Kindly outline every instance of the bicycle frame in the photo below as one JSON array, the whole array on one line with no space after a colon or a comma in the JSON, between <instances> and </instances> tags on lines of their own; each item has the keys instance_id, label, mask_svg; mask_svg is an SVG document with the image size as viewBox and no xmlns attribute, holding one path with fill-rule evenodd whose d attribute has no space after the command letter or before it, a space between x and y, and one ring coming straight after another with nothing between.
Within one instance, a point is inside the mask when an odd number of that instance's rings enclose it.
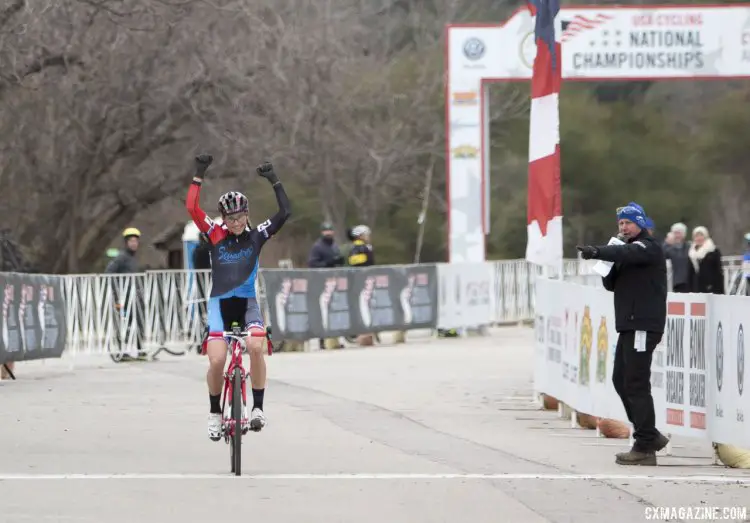
<instances>
[{"instance_id":1,"label":"bicycle frame","mask_svg":"<svg viewBox=\"0 0 750 523\"><path fill-rule=\"evenodd\" d=\"M249 367L245 369L242 356L247 350L245 338L251 337L266 338L268 345L268 356L273 354L273 346L270 337L270 327L258 332L243 331L235 327L232 331L210 332L208 336L222 336L227 343L227 349L230 354L230 361L224 373L224 385L222 393L222 410L224 414L227 398L233 398L233 388L232 377L236 369L240 369L241 381L241 395L244 408L247 404L246 382L249 376ZM226 442L235 434L235 423L233 419L223 417L222 423L224 428ZM248 422L245 416L243 411L242 427Z\"/></svg>"},{"instance_id":2,"label":"bicycle frame","mask_svg":"<svg viewBox=\"0 0 750 523\"><path fill-rule=\"evenodd\" d=\"M245 338L252 337L265 337L268 343L268 354L272 355L272 343L270 339L270 327L258 332L243 331L234 323L231 331L210 333L209 336L222 336L227 342L227 348L230 352L230 360L229 365L224 374L224 384L222 396L222 430L225 441L230 447L231 470L236 476L241 476L241 454L242 438L247 432L249 428L247 413L247 399L246 386L248 374L243 365L242 354L247 350ZM228 417L225 408L228 396L231 400L231 412ZM239 394L236 388L238 385L240 389Z\"/></svg>"}]
</instances>

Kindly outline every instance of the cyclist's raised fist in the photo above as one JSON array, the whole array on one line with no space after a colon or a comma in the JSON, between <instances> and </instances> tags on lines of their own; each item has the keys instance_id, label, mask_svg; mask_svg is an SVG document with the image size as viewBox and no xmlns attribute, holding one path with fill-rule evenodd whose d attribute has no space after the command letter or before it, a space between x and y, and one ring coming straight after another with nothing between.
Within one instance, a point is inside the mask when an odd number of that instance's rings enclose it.
<instances>
[{"instance_id":1,"label":"cyclist's raised fist","mask_svg":"<svg viewBox=\"0 0 750 523\"><path fill-rule=\"evenodd\" d=\"M212 162L214 158L209 154L204 154L197 155L195 158L196 174L201 177L206 171Z\"/></svg>"},{"instance_id":2,"label":"cyclist's raised fist","mask_svg":"<svg viewBox=\"0 0 750 523\"><path fill-rule=\"evenodd\" d=\"M268 162L266 162L258 166L256 170L259 176L266 178L269 182L274 183L278 181L278 178L274 171L272 164Z\"/></svg>"}]
</instances>

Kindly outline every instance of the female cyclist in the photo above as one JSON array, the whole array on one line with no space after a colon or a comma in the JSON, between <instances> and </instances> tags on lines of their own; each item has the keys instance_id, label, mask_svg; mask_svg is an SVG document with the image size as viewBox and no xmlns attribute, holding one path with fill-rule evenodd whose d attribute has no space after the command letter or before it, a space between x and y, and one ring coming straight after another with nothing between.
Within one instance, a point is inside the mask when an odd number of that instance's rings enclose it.
<instances>
[{"instance_id":1,"label":"female cyclist","mask_svg":"<svg viewBox=\"0 0 750 523\"><path fill-rule=\"evenodd\" d=\"M256 227L252 227L248 219L248 200L242 193L234 191L223 194L219 200L218 207L223 223L218 224L211 220L199 206L200 189L206 172L213 159L210 155L203 154L195 158L196 173L189 189L186 204L189 214L201 232L208 236L211 262L212 287L208 305L208 319L209 335L206 347L209 363L207 377L210 405L208 420L208 434L210 439L217 441L221 438L221 413L220 397L227 354L227 345L223 336L211 334L231 330L232 322L237 322L247 330L264 329L262 316L256 299L255 284L261 250L266 241L279 231L291 214L289 200L271 164L266 162L257 168L258 175L268 180L274 188L279 208L277 213ZM247 337L246 342L251 358L251 381L253 404L249 424L250 430L259 431L266 425L263 403L266 380L266 369L263 347L263 337Z\"/></svg>"}]
</instances>

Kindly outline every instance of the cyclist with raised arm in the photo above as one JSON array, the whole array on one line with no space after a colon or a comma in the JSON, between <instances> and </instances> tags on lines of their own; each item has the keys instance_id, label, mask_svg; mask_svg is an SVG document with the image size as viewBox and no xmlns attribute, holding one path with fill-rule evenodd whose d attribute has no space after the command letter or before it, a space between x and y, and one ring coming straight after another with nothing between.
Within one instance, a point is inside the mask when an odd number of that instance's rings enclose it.
<instances>
[{"instance_id":1,"label":"cyclist with raised arm","mask_svg":"<svg viewBox=\"0 0 750 523\"><path fill-rule=\"evenodd\" d=\"M208 304L208 317L209 335L206 347L209 363L207 377L210 405L208 420L208 432L210 440L217 441L221 438L221 424L222 414L220 400L228 346L224 338L218 333L231 330L231 324L236 321L248 331L264 330L263 319L256 299L255 282L259 264L260 251L268 239L279 231L291 214L289 200L271 164L266 162L257 168L258 175L268 180L273 186L279 208L277 214L253 228L248 219L248 200L241 192L232 191L224 194L219 198L218 208L224 223L218 224L211 220L199 206L200 189L206 172L213 159L210 155L203 154L195 158L196 172L188 192L186 203L189 214L201 232L208 236L210 245L212 286ZM247 337L245 341L251 358L251 382L253 402L249 424L250 430L260 431L267 423L263 408L266 374L262 337Z\"/></svg>"}]
</instances>

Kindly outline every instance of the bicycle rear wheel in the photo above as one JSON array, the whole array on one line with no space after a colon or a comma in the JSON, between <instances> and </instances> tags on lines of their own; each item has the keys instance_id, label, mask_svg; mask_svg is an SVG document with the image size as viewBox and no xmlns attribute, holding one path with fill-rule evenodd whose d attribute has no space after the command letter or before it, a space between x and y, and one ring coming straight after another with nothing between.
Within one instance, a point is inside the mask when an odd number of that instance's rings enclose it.
<instances>
[{"instance_id":1,"label":"bicycle rear wheel","mask_svg":"<svg viewBox=\"0 0 750 523\"><path fill-rule=\"evenodd\" d=\"M241 476L241 453L242 431L242 416L243 412L242 395L242 377L240 368L235 368L233 374L232 383L233 381L232 392L232 407L233 429L231 444L232 456L232 472L237 476Z\"/></svg>"}]
</instances>

